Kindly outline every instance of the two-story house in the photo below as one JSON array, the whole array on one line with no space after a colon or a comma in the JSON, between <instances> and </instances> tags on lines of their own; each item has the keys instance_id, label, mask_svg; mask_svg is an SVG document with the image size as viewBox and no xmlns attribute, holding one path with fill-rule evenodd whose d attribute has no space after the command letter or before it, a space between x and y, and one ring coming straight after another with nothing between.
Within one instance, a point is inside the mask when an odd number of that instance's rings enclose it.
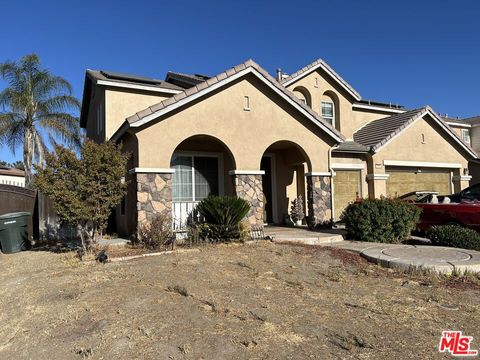
<instances>
[{"instance_id":1,"label":"two-story house","mask_svg":"<svg viewBox=\"0 0 480 360\"><path fill-rule=\"evenodd\" d=\"M237 195L249 201L252 206L248 219L252 224L281 223L289 211L290 202L299 195L305 199L310 223L314 225L338 219L345 206L357 197L393 196L416 190L435 190L445 194L457 191L469 185L468 166L477 156L466 140L430 107L408 110L401 106L364 100L357 91L321 59L288 76L279 70L275 78L250 59L213 77L168 72L165 81L109 72L87 70L80 125L87 130L87 137L100 141L122 142L124 150L133 153L127 169L129 184L128 194L116 212L118 232L122 235L133 234L138 225L161 213L173 216L174 229L181 230L198 202L210 194Z\"/></svg>"}]
</instances>

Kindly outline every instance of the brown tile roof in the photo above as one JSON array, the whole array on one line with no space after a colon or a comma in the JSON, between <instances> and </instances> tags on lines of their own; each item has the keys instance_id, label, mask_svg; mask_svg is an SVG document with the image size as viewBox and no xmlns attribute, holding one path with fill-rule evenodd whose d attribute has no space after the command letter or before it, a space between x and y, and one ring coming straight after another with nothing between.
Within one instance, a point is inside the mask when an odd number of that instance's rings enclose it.
<instances>
[{"instance_id":1,"label":"brown tile roof","mask_svg":"<svg viewBox=\"0 0 480 360\"><path fill-rule=\"evenodd\" d=\"M473 116L475 117L465 118L462 120L466 122L467 123L471 123L469 124L475 123L475 124L479 122L480 122L480 116Z\"/></svg>"},{"instance_id":2,"label":"brown tile roof","mask_svg":"<svg viewBox=\"0 0 480 360\"><path fill-rule=\"evenodd\" d=\"M289 99L295 103L308 113L312 120L318 125L329 131L332 136L338 141L344 140L344 136L325 121L309 107L301 101L291 92L278 82L265 70L252 60L247 61L227 70L200 83L173 96L143 110L127 118L127 121L130 126L140 126L138 123L148 116L153 114L158 111L166 109L181 100L192 96L203 90L208 88L250 67L254 69L263 76L263 78L276 88L286 95Z\"/></svg>"},{"instance_id":3,"label":"brown tile roof","mask_svg":"<svg viewBox=\"0 0 480 360\"><path fill-rule=\"evenodd\" d=\"M331 74L333 78L349 90L349 91L357 100L361 100L360 94L348 83L337 73L322 59L318 59L313 62L307 65L301 69L297 71L281 81L282 84L287 84L300 77L304 74L308 73L320 67L322 67L327 70L327 72Z\"/></svg>"},{"instance_id":4,"label":"brown tile roof","mask_svg":"<svg viewBox=\"0 0 480 360\"><path fill-rule=\"evenodd\" d=\"M466 124L465 119L451 118L443 116L440 118L446 122L454 124L465 125L471 125L467 123Z\"/></svg>"},{"instance_id":5,"label":"brown tile roof","mask_svg":"<svg viewBox=\"0 0 480 360\"><path fill-rule=\"evenodd\" d=\"M353 136L354 141L370 148L371 151L375 152L381 147L404 130L408 126L426 113L429 113L444 129L452 137L466 150L476 159L476 154L470 146L463 142L453 130L445 123L443 119L439 116L428 106L422 108L413 110L372 121L361 128L354 133Z\"/></svg>"},{"instance_id":6,"label":"brown tile roof","mask_svg":"<svg viewBox=\"0 0 480 360\"><path fill-rule=\"evenodd\" d=\"M339 144L338 147L333 150L333 152L338 153L368 153L370 149L370 148L359 143L354 141L350 141L348 140L344 142Z\"/></svg>"},{"instance_id":7,"label":"brown tile roof","mask_svg":"<svg viewBox=\"0 0 480 360\"><path fill-rule=\"evenodd\" d=\"M22 170L14 168L0 167L0 175L14 176L23 177L25 176L25 172Z\"/></svg>"}]
</instances>

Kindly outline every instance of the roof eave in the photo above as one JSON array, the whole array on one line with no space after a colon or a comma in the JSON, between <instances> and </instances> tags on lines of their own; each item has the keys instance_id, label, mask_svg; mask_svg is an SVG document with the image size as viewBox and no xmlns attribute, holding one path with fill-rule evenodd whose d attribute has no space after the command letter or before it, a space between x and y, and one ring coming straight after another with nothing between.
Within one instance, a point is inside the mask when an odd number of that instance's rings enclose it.
<instances>
[{"instance_id":1,"label":"roof eave","mask_svg":"<svg viewBox=\"0 0 480 360\"><path fill-rule=\"evenodd\" d=\"M183 92L169 99L164 100L169 105L160 106L159 110L152 111L156 106L154 105L126 119L130 127L140 127L153 120L189 102L205 95L214 90L223 86L228 83L249 73L253 73L260 79L266 83L272 89L287 100L319 127L329 135L337 142L342 142L346 139L341 133L336 130L331 128L321 120L317 119L312 110L302 103L287 89L278 83L264 70L257 64L251 60L246 62L224 72L216 76L218 81L207 84L210 79L197 85L197 91L187 95ZM218 77L221 77L220 81Z\"/></svg>"}]
</instances>

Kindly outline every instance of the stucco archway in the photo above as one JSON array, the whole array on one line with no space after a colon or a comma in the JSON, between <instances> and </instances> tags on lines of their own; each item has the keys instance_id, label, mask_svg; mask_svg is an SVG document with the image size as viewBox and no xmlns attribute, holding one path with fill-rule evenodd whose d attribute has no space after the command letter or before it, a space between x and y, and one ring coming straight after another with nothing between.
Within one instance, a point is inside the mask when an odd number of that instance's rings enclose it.
<instances>
[{"instance_id":1,"label":"stucco archway","mask_svg":"<svg viewBox=\"0 0 480 360\"><path fill-rule=\"evenodd\" d=\"M309 157L302 147L291 141L284 140L275 142L265 149L260 162L260 169L265 172L262 176L263 191L265 200L264 215L264 221L268 223L283 223L285 218L290 211L290 206L292 201L300 195L304 203L304 213L307 214L307 199L305 174L312 170L311 162Z\"/></svg>"},{"instance_id":2,"label":"stucco archway","mask_svg":"<svg viewBox=\"0 0 480 360\"><path fill-rule=\"evenodd\" d=\"M177 145L171 156L170 167L174 172L172 178L172 212L176 229L184 227L190 216L197 216L193 211L197 203L209 195L234 195L235 191L231 177L228 173L236 168L235 159L232 153L226 145L220 140L212 136L206 135L194 135L184 140Z\"/></svg>"}]
</instances>

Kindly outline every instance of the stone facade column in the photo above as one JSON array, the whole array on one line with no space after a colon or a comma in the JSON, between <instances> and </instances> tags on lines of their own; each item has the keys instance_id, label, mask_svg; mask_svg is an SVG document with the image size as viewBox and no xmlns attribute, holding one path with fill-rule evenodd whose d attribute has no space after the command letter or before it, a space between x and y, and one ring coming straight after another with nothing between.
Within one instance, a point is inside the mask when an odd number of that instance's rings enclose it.
<instances>
[{"instance_id":1,"label":"stone facade column","mask_svg":"<svg viewBox=\"0 0 480 360\"><path fill-rule=\"evenodd\" d=\"M308 223L309 227L314 228L320 225L330 223L332 220L332 207L331 184L331 175L328 173L306 173L307 181L308 216Z\"/></svg>"},{"instance_id":2,"label":"stone facade column","mask_svg":"<svg viewBox=\"0 0 480 360\"><path fill-rule=\"evenodd\" d=\"M264 225L264 198L262 180L262 171L255 172L251 171L243 173L237 170L230 172L230 175L234 176L235 191L237 196L249 202L251 206L250 212L248 213L247 218L250 225Z\"/></svg>"},{"instance_id":3,"label":"stone facade column","mask_svg":"<svg viewBox=\"0 0 480 360\"><path fill-rule=\"evenodd\" d=\"M153 173L152 172L146 173L136 172L137 192L137 227L154 219L156 215L160 214L171 217L172 215L172 178L173 172Z\"/></svg>"}]
</instances>

